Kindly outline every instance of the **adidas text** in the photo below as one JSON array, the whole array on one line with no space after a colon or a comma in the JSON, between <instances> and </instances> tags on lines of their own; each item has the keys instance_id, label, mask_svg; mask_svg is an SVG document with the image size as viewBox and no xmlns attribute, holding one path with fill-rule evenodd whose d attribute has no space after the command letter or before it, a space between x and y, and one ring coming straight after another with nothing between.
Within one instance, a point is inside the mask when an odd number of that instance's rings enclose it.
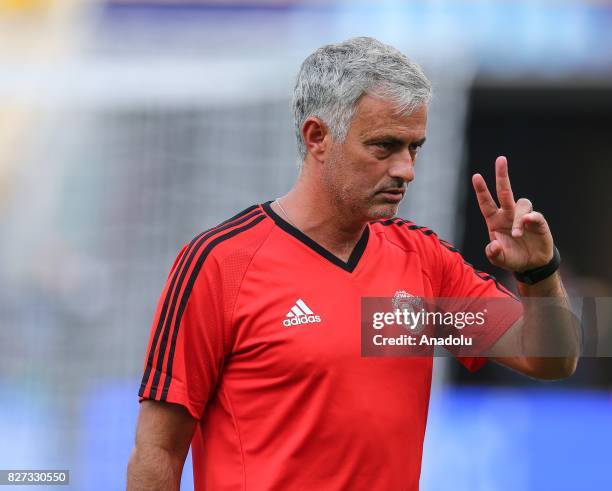
<instances>
[{"instance_id":1,"label":"adidas text","mask_svg":"<svg viewBox=\"0 0 612 491\"><path fill-rule=\"evenodd\" d=\"M309 316L303 315L305 316L288 318L283 321L283 325L287 327L311 323L321 323L321 318L317 315L307 315Z\"/></svg>"}]
</instances>

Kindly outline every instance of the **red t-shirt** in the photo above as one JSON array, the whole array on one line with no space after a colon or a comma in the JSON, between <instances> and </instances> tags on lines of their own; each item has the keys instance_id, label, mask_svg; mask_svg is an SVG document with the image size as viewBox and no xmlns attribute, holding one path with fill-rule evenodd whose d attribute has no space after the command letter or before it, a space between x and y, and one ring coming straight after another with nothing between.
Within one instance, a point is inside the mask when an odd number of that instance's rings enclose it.
<instances>
[{"instance_id":1,"label":"red t-shirt","mask_svg":"<svg viewBox=\"0 0 612 491\"><path fill-rule=\"evenodd\" d=\"M268 203L253 206L194 239L181 250L173 266L160 299L151 331L140 398L183 404L199 422L192 443L195 490L205 491L394 491L418 489L433 362L431 357L361 357L360 304L362 296L392 297L398 289L422 297L510 296L492 277L477 273L455 250L429 230L397 218L369 223L347 263L337 258L277 215ZM493 341L521 316L518 308L500 324ZM482 358L459 358L468 369L475 370L486 361ZM309 323L291 324L291 319L307 316Z\"/></svg>"}]
</instances>

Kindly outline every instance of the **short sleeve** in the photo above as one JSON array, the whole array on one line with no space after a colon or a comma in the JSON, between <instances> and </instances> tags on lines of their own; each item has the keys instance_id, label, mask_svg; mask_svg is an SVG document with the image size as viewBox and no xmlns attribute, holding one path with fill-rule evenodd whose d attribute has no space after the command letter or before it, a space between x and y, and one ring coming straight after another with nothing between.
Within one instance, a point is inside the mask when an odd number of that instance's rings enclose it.
<instances>
[{"instance_id":1,"label":"short sleeve","mask_svg":"<svg viewBox=\"0 0 612 491\"><path fill-rule=\"evenodd\" d=\"M521 302L506 288L497 281L493 276L478 270L465 260L459 251L446 241L435 238L438 248L439 260L441 268L441 281L439 285L439 297L466 299L493 299L486 303L494 308L489 308L487 326L478 340L479 350L485 350L489 348L513 325L521 318L523 312ZM470 371L476 371L486 363L485 357L460 356L456 355L458 360ZM457 350L450 349L455 355ZM485 305L484 300L480 305Z\"/></svg>"},{"instance_id":2,"label":"short sleeve","mask_svg":"<svg viewBox=\"0 0 612 491\"><path fill-rule=\"evenodd\" d=\"M219 268L213 257L207 257L197 246L196 242L184 247L177 256L160 296L150 331L142 381L139 393L140 401L147 399L180 404L187 408L192 416L197 419L201 418L208 400L214 391L226 354L223 332L223 311Z\"/></svg>"}]
</instances>

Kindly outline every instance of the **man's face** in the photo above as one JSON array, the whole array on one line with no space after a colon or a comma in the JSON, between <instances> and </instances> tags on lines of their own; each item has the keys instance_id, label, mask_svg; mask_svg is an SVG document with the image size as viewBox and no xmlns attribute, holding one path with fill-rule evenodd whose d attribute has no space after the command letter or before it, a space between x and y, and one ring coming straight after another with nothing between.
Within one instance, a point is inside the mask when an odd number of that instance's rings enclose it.
<instances>
[{"instance_id":1,"label":"man's face","mask_svg":"<svg viewBox=\"0 0 612 491\"><path fill-rule=\"evenodd\" d=\"M415 161L418 149L425 141L427 114L427 106L420 106L410 114L398 115L395 105L389 101L364 94L358 104L345 141L341 143L332 141L323 169L323 181L337 206L354 216L359 216L366 220L392 217L396 214L409 182L413 181Z\"/></svg>"}]
</instances>

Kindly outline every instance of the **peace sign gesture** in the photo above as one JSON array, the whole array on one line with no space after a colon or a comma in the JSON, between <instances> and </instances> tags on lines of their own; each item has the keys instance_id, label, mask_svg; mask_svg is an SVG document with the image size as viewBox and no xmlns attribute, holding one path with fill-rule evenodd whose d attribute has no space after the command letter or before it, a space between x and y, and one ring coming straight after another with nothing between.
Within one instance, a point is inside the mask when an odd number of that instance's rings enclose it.
<instances>
[{"instance_id":1,"label":"peace sign gesture","mask_svg":"<svg viewBox=\"0 0 612 491\"><path fill-rule=\"evenodd\" d=\"M544 217L541 213L533 211L533 206L528 199L522 198L515 202L509 178L507 159L500 155L495 161L496 179L496 192L500 207L495 202L481 174L473 174L472 181L481 212L485 220L488 229L490 241L485 250L486 256L492 264L512 272L521 272L542 266L548 263L553 258L553 239L548 225Z\"/></svg>"}]
</instances>

